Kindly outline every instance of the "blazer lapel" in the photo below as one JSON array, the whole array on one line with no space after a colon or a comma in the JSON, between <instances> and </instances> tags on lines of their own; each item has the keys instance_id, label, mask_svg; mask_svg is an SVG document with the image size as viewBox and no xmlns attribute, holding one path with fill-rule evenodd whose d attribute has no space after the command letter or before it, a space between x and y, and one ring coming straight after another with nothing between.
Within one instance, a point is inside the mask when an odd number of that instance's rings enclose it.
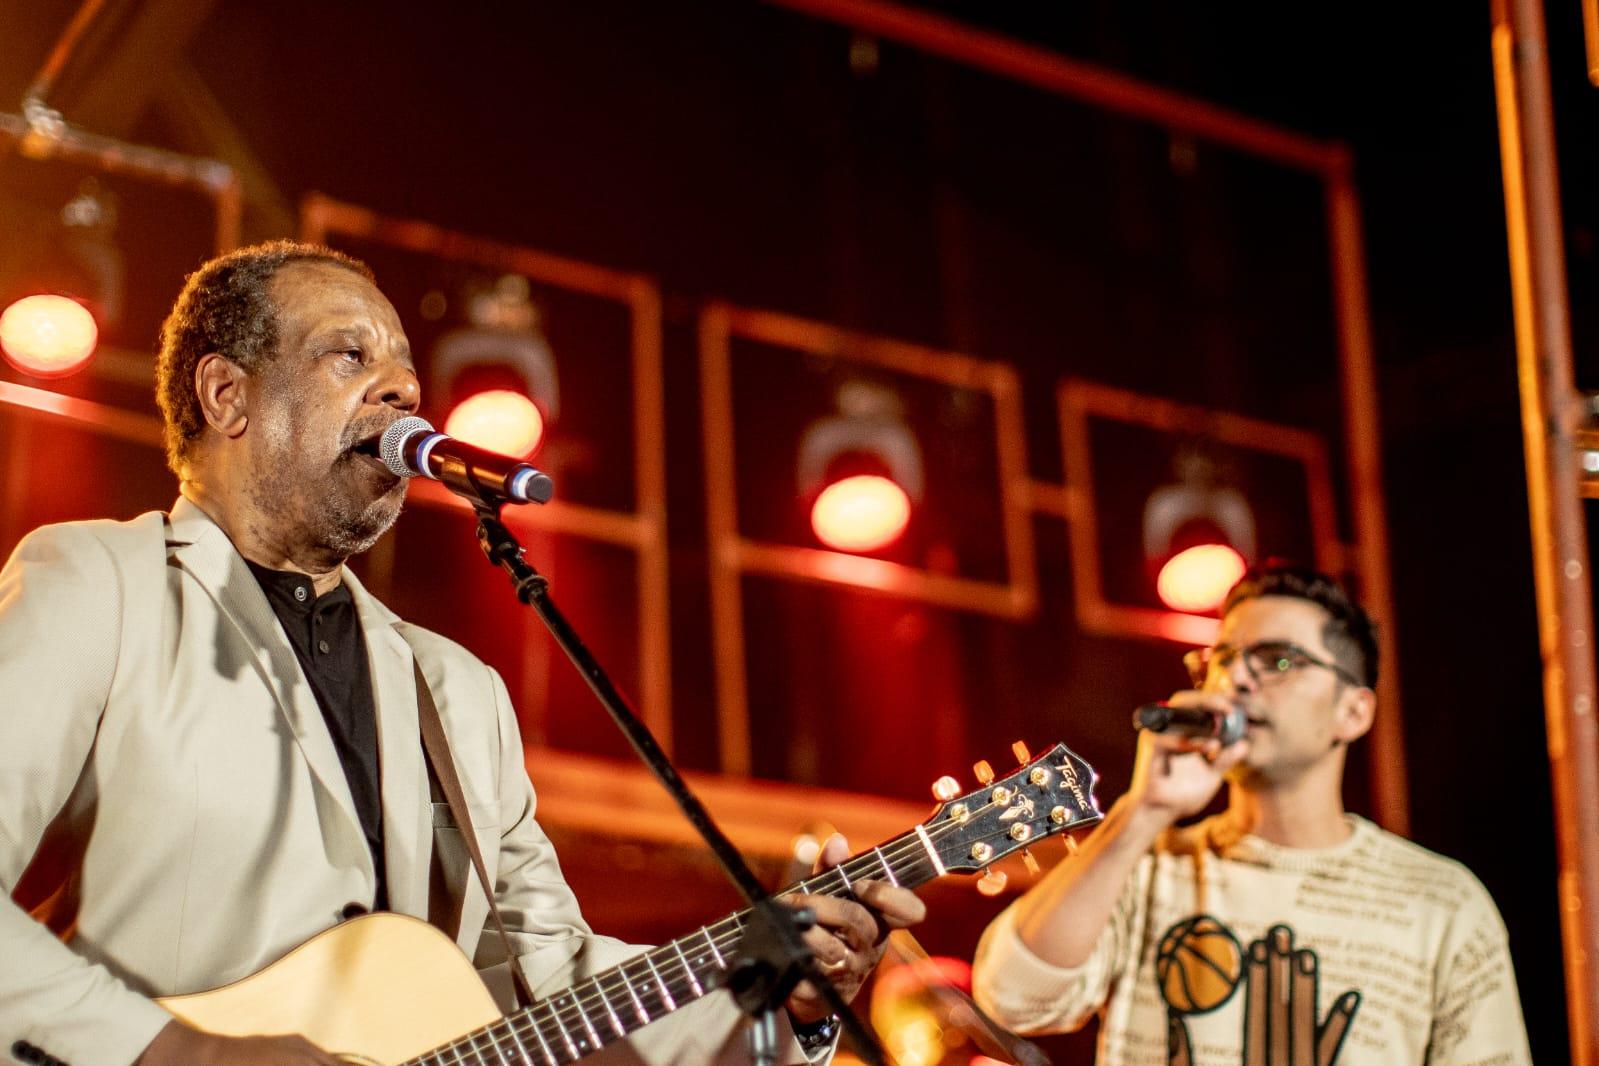
<instances>
[{"instance_id":1,"label":"blazer lapel","mask_svg":"<svg viewBox=\"0 0 1599 1066\"><path fill-rule=\"evenodd\" d=\"M432 823L426 771L421 750L413 650L394 627L401 620L366 591L348 568L344 578L353 595L366 639L376 709L380 759L385 861L391 910L428 919L428 878L432 847Z\"/></svg>"},{"instance_id":2,"label":"blazer lapel","mask_svg":"<svg viewBox=\"0 0 1599 1066\"><path fill-rule=\"evenodd\" d=\"M273 695L306 761L330 801L334 819L361 846L350 849L363 865L369 881L375 884L375 875L348 782L312 689L284 632L263 591L226 534L198 507L181 497L171 511L171 540L174 558L190 573L217 605L222 615L237 629L237 636ZM218 633L218 662L227 657L220 645L226 635Z\"/></svg>"}]
</instances>

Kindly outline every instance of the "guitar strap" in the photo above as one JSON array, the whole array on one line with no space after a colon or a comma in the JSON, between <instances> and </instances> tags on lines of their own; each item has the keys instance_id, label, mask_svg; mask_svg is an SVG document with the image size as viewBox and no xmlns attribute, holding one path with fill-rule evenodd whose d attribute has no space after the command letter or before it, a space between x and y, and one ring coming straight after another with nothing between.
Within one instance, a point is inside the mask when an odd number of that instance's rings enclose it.
<instances>
[{"instance_id":1,"label":"guitar strap","mask_svg":"<svg viewBox=\"0 0 1599 1066\"><path fill-rule=\"evenodd\" d=\"M522 1006L529 1006L536 1000L512 944L497 905L493 886L489 880L457 772L436 705L419 663L413 657L421 736L428 763L465 842L479 881L485 893L492 919L502 941L518 998ZM430 897L449 899L442 891L442 878L434 876ZM462 900L455 902L453 928L444 931L458 934L461 911L460 904L464 899L464 887ZM430 904L430 920L434 917L435 904ZM438 872L440 866L435 862L432 867Z\"/></svg>"}]
</instances>

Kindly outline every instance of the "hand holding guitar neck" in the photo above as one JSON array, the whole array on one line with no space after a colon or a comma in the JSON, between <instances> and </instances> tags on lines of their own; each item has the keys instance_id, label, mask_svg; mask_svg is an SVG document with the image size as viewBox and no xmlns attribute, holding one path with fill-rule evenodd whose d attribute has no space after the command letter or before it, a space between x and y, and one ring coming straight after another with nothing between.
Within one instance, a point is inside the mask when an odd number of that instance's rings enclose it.
<instances>
[{"instance_id":1,"label":"hand holding guitar neck","mask_svg":"<svg viewBox=\"0 0 1599 1066\"><path fill-rule=\"evenodd\" d=\"M885 881L867 879L853 883L853 896L859 907L845 908L841 899L824 895L797 895L788 902L812 909L817 922L803 937L829 981L846 1001L851 1000L882 957L888 932L916 924L925 917L926 907L913 892ZM789 999L787 1009L800 1023L817 1020L831 1013L822 995L808 982L803 982ZM820 874L847 861L850 852L844 836L835 833L827 839L816 861L814 872Z\"/></svg>"}]
</instances>

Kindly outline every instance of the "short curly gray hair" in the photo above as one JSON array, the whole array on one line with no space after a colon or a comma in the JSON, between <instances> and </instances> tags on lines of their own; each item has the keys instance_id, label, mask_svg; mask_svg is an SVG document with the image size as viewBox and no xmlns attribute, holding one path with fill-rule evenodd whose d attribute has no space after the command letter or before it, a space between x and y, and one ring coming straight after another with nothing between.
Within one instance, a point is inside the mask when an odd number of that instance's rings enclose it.
<instances>
[{"instance_id":1,"label":"short curly gray hair","mask_svg":"<svg viewBox=\"0 0 1599 1066\"><path fill-rule=\"evenodd\" d=\"M208 261L189 276L161 330L156 372L156 398L164 418L167 464L178 474L206 425L194 384L195 369L201 358L212 351L223 355L254 375L278 353L278 309L270 295L270 281L285 264L301 261L325 261L355 272L372 282L373 272L359 260L324 246L288 240L277 240L231 251Z\"/></svg>"}]
</instances>

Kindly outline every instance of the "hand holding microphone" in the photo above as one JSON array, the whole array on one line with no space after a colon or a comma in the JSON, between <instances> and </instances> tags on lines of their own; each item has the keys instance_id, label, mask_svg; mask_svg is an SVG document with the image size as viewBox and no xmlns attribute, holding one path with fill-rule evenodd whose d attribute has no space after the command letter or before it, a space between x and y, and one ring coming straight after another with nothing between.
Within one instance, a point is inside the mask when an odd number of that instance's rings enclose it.
<instances>
[{"instance_id":1,"label":"hand holding microphone","mask_svg":"<svg viewBox=\"0 0 1599 1066\"><path fill-rule=\"evenodd\" d=\"M1133 713L1133 726L1141 732L1129 796L1139 806L1158 816L1164 826L1205 809L1221 786L1227 772L1247 755L1247 717L1243 707L1217 694L1192 691L1174 694L1168 701L1143 705Z\"/></svg>"}]
</instances>

